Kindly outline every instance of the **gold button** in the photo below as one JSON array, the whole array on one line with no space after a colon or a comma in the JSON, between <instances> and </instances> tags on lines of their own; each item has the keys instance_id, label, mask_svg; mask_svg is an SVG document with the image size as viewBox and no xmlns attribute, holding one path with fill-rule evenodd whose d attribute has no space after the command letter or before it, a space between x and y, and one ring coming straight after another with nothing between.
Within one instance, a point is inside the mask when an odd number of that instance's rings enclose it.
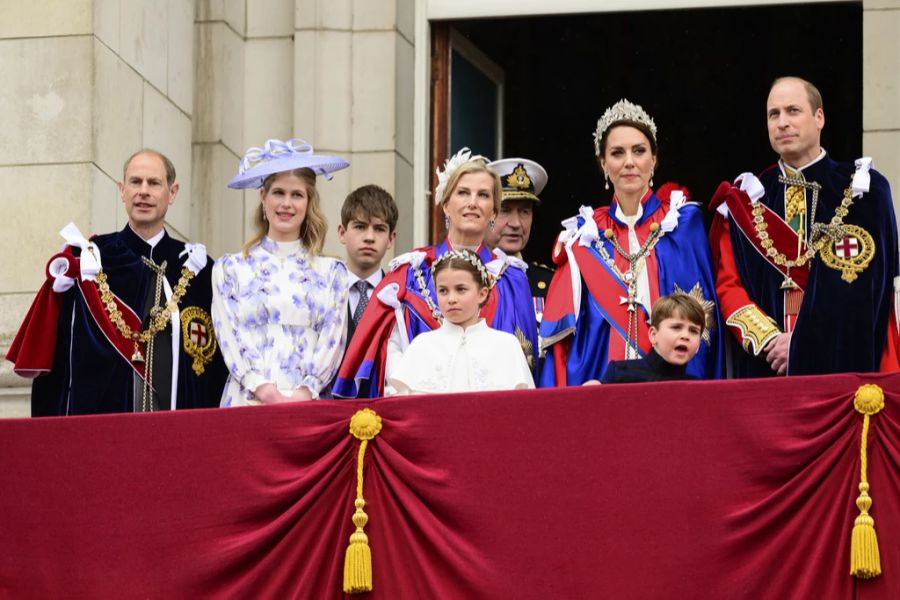
<instances>
[{"instance_id":1,"label":"gold button","mask_svg":"<svg viewBox=\"0 0 900 600\"><path fill-rule=\"evenodd\" d=\"M545 289L547 286L546 282L543 281L539 281L537 285L539 289Z\"/></svg>"}]
</instances>

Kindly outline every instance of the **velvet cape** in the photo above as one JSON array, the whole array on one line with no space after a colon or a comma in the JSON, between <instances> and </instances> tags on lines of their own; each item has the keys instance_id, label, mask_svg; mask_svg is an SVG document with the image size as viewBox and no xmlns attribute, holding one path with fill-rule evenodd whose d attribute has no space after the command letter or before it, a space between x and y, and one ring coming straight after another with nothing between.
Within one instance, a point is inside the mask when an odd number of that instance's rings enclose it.
<instances>
[{"instance_id":1,"label":"velvet cape","mask_svg":"<svg viewBox=\"0 0 900 600\"><path fill-rule=\"evenodd\" d=\"M627 335L626 325L597 302L593 294L600 287L611 296L613 303L620 304L619 298L627 296L626 285L612 272L595 246L581 248L575 242L581 276L580 307L576 313L571 267L562 252L558 253L558 267L550 287L541 324L541 339L551 340L541 369L539 387L559 385L579 385L589 380L601 379L610 361L625 359L615 349ZM686 202L680 209L677 227L662 236L647 260L647 265L652 303L660 296L674 292L676 287L689 293L698 283L704 299L717 303L711 255L700 206ZM698 353L688 364L687 373L701 379L718 378L723 375L724 356L718 307L714 304L709 343L702 342ZM670 207L668 192L660 189L661 198L651 192L643 201L643 214L634 226L640 241L647 239L651 223L662 223ZM620 244L627 248L627 225L615 216L617 202L614 198L611 206L594 209L593 218L601 234L607 228L615 229ZM608 239L601 239L609 256L615 256L620 270L627 266ZM640 336L638 341L642 356L649 351L649 340ZM649 313L642 307L638 307L640 320L649 321ZM587 279L599 281L593 290ZM582 226L585 220L578 216L578 227Z\"/></svg>"},{"instance_id":2,"label":"velvet cape","mask_svg":"<svg viewBox=\"0 0 900 600\"><path fill-rule=\"evenodd\" d=\"M32 386L32 416L44 416L128 412L133 412L134 370L128 356L110 342L110 338L98 324L108 317L90 306L79 285L95 285L89 282L81 282L60 295L52 290L52 281L47 279L21 327L8 357L16 363L16 369L45 371L34 379ZM123 230L94 237L111 290L124 305L142 316L152 280L152 271L142 263L141 256L152 258L158 265L167 260L166 279L174 289L185 259L179 256L186 246L166 233L153 249L127 226ZM227 371L218 350L199 376L192 369L194 359L186 352L184 335L179 331L178 382L176 408L214 407L219 403ZM200 308L209 319L211 296L211 260L191 281L179 305L182 312L189 307ZM78 249L71 248L71 256L78 256ZM210 319L208 335L213 333Z\"/></svg>"},{"instance_id":3,"label":"velvet cape","mask_svg":"<svg viewBox=\"0 0 900 600\"><path fill-rule=\"evenodd\" d=\"M854 200L843 223L861 226L874 238L876 256L851 284L842 279L842 272L826 265L818 256L811 261L804 296L791 338L787 374L819 374L841 372L869 372L878 370L885 344L893 300L893 281L898 272L898 248L896 223L889 183L879 172L870 170L870 190ZM733 218L729 218L729 232L735 268L748 295L783 330L784 293L781 287L784 277L757 252L734 222ZM844 192L850 185L856 167L851 163L837 162L827 156L802 170L804 177L821 185L815 217L815 222L828 223L840 205ZM759 177L766 191L760 201L779 215L784 215L784 185L777 180L781 172L777 164L762 172ZM733 364L735 376L748 377L773 376L773 372L762 355L755 357L736 345ZM721 230L721 223L714 222L711 234ZM732 193L742 193L733 188Z\"/></svg>"}]
</instances>

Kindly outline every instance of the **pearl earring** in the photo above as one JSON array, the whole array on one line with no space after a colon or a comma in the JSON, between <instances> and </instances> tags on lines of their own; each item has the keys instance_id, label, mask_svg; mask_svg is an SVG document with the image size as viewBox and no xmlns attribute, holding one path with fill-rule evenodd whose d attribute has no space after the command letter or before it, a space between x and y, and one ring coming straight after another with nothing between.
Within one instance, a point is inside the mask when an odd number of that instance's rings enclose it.
<instances>
[{"instance_id":1,"label":"pearl earring","mask_svg":"<svg viewBox=\"0 0 900 600\"><path fill-rule=\"evenodd\" d=\"M604 176L605 184L604 186L605 190L609 190L610 189L609 184L608 174L604 169Z\"/></svg>"}]
</instances>

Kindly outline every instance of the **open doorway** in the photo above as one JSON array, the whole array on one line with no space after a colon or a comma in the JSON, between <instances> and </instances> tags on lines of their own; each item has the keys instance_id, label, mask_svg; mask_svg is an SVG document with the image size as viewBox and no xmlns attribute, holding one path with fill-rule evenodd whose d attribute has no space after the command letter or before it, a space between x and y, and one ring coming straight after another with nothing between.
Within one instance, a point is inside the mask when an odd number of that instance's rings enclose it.
<instances>
[{"instance_id":1,"label":"open doorway","mask_svg":"<svg viewBox=\"0 0 900 600\"><path fill-rule=\"evenodd\" d=\"M749 170L758 172L776 160L768 143L765 120L765 101L771 80L780 75L797 75L813 81L823 93L826 119L822 145L840 161L859 158L862 146L862 2L812 4L458 20L432 23L436 45L455 31L499 67L504 75L499 143L505 155L536 159L549 173L525 258L546 263L561 220L574 214L581 204L598 206L611 200L595 162L592 134L601 111L623 97L642 105L654 118L659 128L659 161L655 186L671 180L687 185L696 201L706 204L719 182ZM432 131L432 167L458 148L449 148L449 137L436 118ZM435 113L448 109L436 102Z\"/></svg>"}]
</instances>

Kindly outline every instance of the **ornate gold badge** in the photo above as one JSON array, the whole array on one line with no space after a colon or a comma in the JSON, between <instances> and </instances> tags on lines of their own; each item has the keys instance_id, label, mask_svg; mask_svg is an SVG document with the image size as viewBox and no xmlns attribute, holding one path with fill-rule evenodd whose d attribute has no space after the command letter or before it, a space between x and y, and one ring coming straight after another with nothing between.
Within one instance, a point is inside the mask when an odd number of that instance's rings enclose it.
<instances>
[{"instance_id":1,"label":"ornate gold badge","mask_svg":"<svg viewBox=\"0 0 900 600\"><path fill-rule=\"evenodd\" d=\"M201 308L193 306L183 308L180 314L180 318L182 326L182 339L185 352L193 358L192 368L197 375L203 374L206 365L210 363L217 348L217 343L210 315Z\"/></svg>"},{"instance_id":2,"label":"ornate gold badge","mask_svg":"<svg viewBox=\"0 0 900 600\"><path fill-rule=\"evenodd\" d=\"M523 189L532 189L533 185L525 169L523 164L519 163L511 174L506 177L507 187Z\"/></svg>"},{"instance_id":3,"label":"ornate gold badge","mask_svg":"<svg viewBox=\"0 0 900 600\"><path fill-rule=\"evenodd\" d=\"M842 271L842 279L850 284L857 279L859 273L866 269L876 254L874 239L864 228L854 225L844 224L843 228L846 232L843 238L838 241L825 243L820 251L820 257L825 264L833 269Z\"/></svg>"}]
</instances>

